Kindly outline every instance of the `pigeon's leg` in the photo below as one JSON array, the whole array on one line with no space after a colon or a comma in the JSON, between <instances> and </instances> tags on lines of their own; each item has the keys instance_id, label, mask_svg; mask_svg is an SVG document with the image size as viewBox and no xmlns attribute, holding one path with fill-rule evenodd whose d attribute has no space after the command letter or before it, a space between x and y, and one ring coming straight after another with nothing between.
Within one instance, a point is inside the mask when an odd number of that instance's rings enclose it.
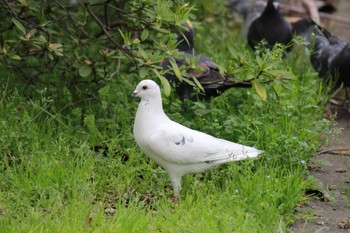
<instances>
[{"instance_id":1,"label":"pigeon's leg","mask_svg":"<svg viewBox=\"0 0 350 233\"><path fill-rule=\"evenodd\" d=\"M178 201L179 192L181 189L181 176L176 175L174 174L170 174L168 173L173 187L174 193L173 201L176 205Z\"/></svg>"},{"instance_id":2,"label":"pigeon's leg","mask_svg":"<svg viewBox=\"0 0 350 233\"><path fill-rule=\"evenodd\" d=\"M173 199L173 203L176 204L178 203L178 197L174 195Z\"/></svg>"}]
</instances>

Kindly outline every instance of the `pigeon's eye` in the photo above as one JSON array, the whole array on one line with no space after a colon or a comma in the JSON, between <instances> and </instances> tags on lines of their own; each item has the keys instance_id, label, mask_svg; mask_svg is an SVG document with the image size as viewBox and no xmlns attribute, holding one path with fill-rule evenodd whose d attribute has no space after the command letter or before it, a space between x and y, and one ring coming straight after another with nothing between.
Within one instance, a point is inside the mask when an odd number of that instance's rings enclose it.
<instances>
[{"instance_id":1,"label":"pigeon's eye","mask_svg":"<svg viewBox=\"0 0 350 233\"><path fill-rule=\"evenodd\" d=\"M144 90L146 90L148 88L147 85L145 85L141 88Z\"/></svg>"}]
</instances>

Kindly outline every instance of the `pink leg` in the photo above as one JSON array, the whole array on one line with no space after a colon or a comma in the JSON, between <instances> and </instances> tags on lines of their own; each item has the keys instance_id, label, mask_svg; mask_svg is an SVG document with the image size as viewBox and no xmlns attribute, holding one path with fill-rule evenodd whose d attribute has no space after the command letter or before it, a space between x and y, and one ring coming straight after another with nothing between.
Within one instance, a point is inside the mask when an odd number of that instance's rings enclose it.
<instances>
[{"instance_id":1,"label":"pink leg","mask_svg":"<svg viewBox=\"0 0 350 233\"><path fill-rule=\"evenodd\" d=\"M178 197L175 195L173 198L174 205L175 204L179 203L178 202Z\"/></svg>"}]
</instances>

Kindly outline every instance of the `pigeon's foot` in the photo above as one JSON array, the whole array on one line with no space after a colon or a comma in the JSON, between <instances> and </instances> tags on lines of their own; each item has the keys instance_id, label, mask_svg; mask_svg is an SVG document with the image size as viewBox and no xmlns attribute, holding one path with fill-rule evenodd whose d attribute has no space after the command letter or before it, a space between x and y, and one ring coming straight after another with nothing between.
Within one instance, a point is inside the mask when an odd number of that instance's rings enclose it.
<instances>
[{"instance_id":1,"label":"pigeon's foot","mask_svg":"<svg viewBox=\"0 0 350 233\"><path fill-rule=\"evenodd\" d=\"M173 198L174 205L175 204L179 203L178 202L178 197L175 195Z\"/></svg>"}]
</instances>

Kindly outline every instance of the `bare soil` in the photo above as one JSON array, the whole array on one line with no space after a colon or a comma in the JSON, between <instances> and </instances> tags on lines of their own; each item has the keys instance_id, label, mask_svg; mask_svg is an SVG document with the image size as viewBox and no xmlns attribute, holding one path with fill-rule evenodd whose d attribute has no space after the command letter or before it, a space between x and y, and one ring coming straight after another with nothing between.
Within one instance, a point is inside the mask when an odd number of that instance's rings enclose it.
<instances>
[{"instance_id":1,"label":"bare soil","mask_svg":"<svg viewBox=\"0 0 350 233\"><path fill-rule=\"evenodd\" d=\"M336 123L333 129L341 131L321 150L331 150L327 153L320 153L315 155L311 160L309 164L309 170L311 175L318 180L317 186L306 195L314 195L307 204L298 207L296 213L302 218L292 226L291 231L297 233L321 232L328 233L337 233L350 232L350 112L340 108L337 109L333 107L332 112L337 111ZM327 22L328 29L345 41L350 38L350 25L347 23L337 22ZM350 5L350 0L337 0L337 10L333 15L349 19ZM349 148L349 150L337 151L329 149Z\"/></svg>"},{"instance_id":2,"label":"bare soil","mask_svg":"<svg viewBox=\"0 0 350 233\"><path fill-rule=\"evenodd\" d=\"M302 219L297 222L292 226L291 231L297 233L321 232L334 233L350 232L350 113L344 110L339 111L334 130L341 130L339 134L336 134L329 144L311 159L309 166L310 173L318 182L314 190L310 190L307 195L314 195L307 204L298 207L296 212ZM339 148L349 150L334 150ZM328 153L320 153L323 151L328 151Z\"/></svg>"}]
</instances>

